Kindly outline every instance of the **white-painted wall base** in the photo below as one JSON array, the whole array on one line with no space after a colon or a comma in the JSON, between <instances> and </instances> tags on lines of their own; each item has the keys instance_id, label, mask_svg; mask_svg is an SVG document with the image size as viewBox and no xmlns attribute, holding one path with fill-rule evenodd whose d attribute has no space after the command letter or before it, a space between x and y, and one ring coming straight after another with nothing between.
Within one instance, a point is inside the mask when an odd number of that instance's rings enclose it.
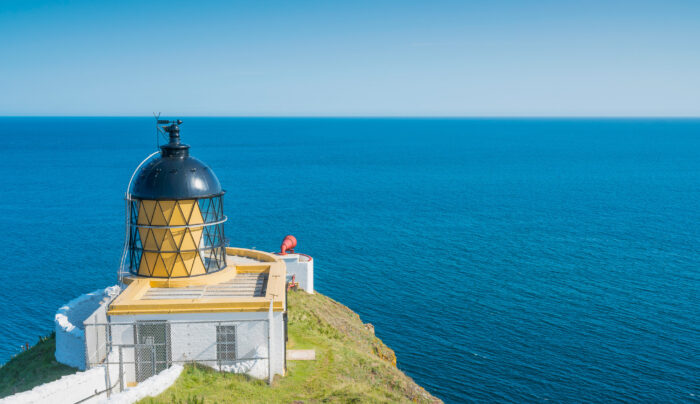
<instances>
[{"instance_id":1,"label":"white-painted wall base","mask_svg":"<svg viewBox=\"0 0 700 404\"><path fill-rule=\"evenodd\" d=\"M55 356L57 361L72 367L82 370L86 369L85 353L86 353L85 335L83 322L94 312L99 308L102 303L118 294L119 290L118 286L112 286L105 289L97 290L93 292L82 295L72 300L58 310L55 316L56 348Z\"/></svg>"},{"instance_id":2,"label":"white-painted wall base","mask_svg":"<svg viewBox=\"0 0 700 404\"><path fill-rule=\"evenodd\" d=\"M136 386L114 395L110 397L107 403L114 404L130 404L147 397L154 397L160 394L173 384L177 379L183 370L183 365L174 365L169 368L164 370L158 374L147 379L140 383Z\"/></svg>"},{"instance_id":3,"label":"white-painted wall base","mask_svg":"<svg viewBox=\"0 0 700 404\"><path fill-rule=\"evenodd\" d=\"M47 404L74 403L90 397L101 391L105 390L106 380L105 367L98 367L87 371L65 376L58 380L38 386L31 390L0 399L0 403L24 403ZM102 401L107 397L103 395L84 402L93 403Z\"/></svg>"},{"instance_id":4,"label":"white-painted wall base","mask_svg":"<svg viewBox=\"0 0 700 404\"><path fill-rule=\"evenodd\" d=\"M298 282L300 287L308 293L314 293L314 277L313 258L304 254L292 253L278 256L286 263L287 281L291 281L293 276L296 282Z\"/></svg>"}]
</instances>

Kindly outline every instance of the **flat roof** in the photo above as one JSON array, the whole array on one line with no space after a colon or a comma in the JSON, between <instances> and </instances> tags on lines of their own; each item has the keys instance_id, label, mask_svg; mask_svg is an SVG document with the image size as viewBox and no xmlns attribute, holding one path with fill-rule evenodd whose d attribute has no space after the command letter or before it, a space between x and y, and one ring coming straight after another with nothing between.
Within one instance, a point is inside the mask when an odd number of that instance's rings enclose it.
<instances>
[{"instance_id":1,"label":"flat roof","mask_svg":"<svg viewBox=\"0 0 700 404\"><path fill-rule=\"evenodd\" d=\"M124 281L129 285L109 306L108 315L128 315L151 314L233 312L268 311L272 299L274 311L284 311L286 307L285 295L286 269L284 262L276 255L260 251L237 248L227 248L227 267L215 273L185 278L157 278L138 276L129 276Z\"/></svg>"},{"instance_id":2,"label":"flat roof","mask_svg":"<svg viewBox=\"0 0 700 404\"><path fill-rule=\"evenodd\" d=\"M288 253L284 255L280 255L279 253L275 253L277 256L286 261L295 260L299 262L310 262L314 259L312 257L306 254L298 253Z\"/></svg>"},{"instance_id":3,"label":"flat roof","mask_svg":"<svg viewBox=\"0 0 700 404\"><path fill-rule=\"evenodd\" d=\"M200 298L235 297L264 297L267 286L268 273L240 273L227 281L216 284L208 285L189 286L180 288L154 287L148 289L141 300L171 299L185 298L194 299Z\"/></svg>"}]
</instances>

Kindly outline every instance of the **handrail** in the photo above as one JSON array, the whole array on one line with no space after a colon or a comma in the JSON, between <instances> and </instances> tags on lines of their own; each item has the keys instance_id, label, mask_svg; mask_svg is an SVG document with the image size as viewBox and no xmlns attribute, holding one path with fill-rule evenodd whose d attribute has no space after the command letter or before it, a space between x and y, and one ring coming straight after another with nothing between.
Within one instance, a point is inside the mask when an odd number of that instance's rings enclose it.
<instances>
[{"instance_id":1,"label":"handrail","mask_svg":"<svg viewBox=\"0 0 700 404\"><path fill-rule=\"evenodd\" d=\"M212 222L205 222L197 224L179 225L147 225L130 223L130 227L143 228L166 229L176 229L185 228L202 227L211 226L219 224L226 222L228 218L225 214L222 219Z\"/></svg>"},{"instance_id":2,"label":"handrail","mask_svg":"<svg viewBox=\"0 0 700 404\"><path fill-rule=\"evenodd\" d=\"M308 258L308 262L312 262L314 258L309 255L301 253L295 253L301 256L307 257Z\"/></svg>"},{"instance_id":3,"label":"handrail","mask_svg":"<svg viewBox=\"0 0 700 404\"><path fill-rule=\"evenodd\" d=\"M142 248L138 248L134 247L133 249L139 251L145 252L160 253L174 253L193 252L197 252L217 249L225 246L226 244L223 239L219 244L193 249L181 250L155 250Z\"/></svg>"},{"instance_id":4,"label":"handrail","mask_svg":"<svg viewBox=\"0 0 700 404\"><path fill-rule=\"evenodd\" d=\"M119 285L123 285L123 278L125 273L124 266L128 252L129 239L131 231L130 232L131 198L130 189L134 177L144 163L160 152L161 151L156 151L145 158L137 167L132 174L129 181L125 194L126 213L125 222L125 236L124 245L118 272L118 279ZM127 270L126 273L130 273Z\"/></svg>"}]
</instances>

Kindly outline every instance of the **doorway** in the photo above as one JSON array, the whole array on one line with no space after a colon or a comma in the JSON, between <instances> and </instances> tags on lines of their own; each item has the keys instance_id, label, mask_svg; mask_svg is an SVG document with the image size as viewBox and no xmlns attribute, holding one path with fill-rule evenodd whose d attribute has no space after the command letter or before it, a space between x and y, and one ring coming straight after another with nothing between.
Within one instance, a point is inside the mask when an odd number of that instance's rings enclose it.
<instances>
[{"instance_id":1,"label":"doorway","mask_svg":"<svg viewBox=\"0 0 700 404\"><path fill-rule=\"evenodd\" d=\"M169 367L170 363L170 329L169 324L165 321L137 321L135 329L135 359L136 381L140 382L152 376Z\"/></svg>"}]
</instances>

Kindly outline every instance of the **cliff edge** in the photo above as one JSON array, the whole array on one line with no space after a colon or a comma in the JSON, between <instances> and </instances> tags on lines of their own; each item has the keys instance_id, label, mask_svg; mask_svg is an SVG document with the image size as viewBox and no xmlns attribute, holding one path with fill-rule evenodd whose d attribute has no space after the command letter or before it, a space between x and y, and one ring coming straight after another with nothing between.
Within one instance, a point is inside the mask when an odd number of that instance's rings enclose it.
<instances>
[{"instance_id":1,"label":"cliff edge","mask_svg":"<svg viewBox=\"0 0 700 404\"><path fill-rule=\"evenodd\" d=\"M347 307L324 295L290 291L288 295L289 335L288 349L316 349L316 361L287 361L287 376L276 378L271 387L264 382L241 375L218 372L203 366L187 366L174 385L157 397L144 399L141 403L231 402L260 403L306 403L327 402L348 403L385 402L389 403L404 402L437 403L442 402L417 384L396 367L396 357L393 351L374 335L374 328L369 324L364 324L358 315Z\"/></svg>"}]
</instances>

